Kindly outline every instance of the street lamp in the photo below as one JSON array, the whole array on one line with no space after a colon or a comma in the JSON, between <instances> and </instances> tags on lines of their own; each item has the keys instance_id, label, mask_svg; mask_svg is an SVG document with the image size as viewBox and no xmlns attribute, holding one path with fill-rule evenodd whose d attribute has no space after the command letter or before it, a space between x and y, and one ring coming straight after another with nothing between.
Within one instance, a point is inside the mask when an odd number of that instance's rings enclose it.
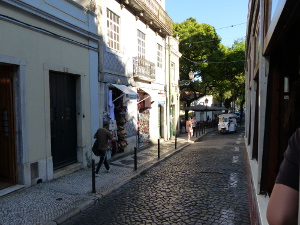
<instances>
[{"instance_id":1,"label":"street lamp","mask_svg":"<svg viewBox=\"0 0 300 225\"><path fill-rule=\"evenodd\" d=\"M208 99L206 97L205 101L206 109L206 123L207 121L207 109Z\"/></svg>"},{"instance_id":2,"label":"street lamp","mask_svg":"<svg viewBox=\"0 0 300 225\"><path fill-rule=\"evenodd\" d=\"M192 71L190 71L188 75L189 75L189 79L192 80L194 77L194 72Z\"/></svg>"},{"instance_id":3,"label":"street lamp","mask_svg":"<svg viewBox=\"0 0 300 225\"><path fill-rule=\"evenodd\" d=\"M195 76L193 71L190 71L188 75L189 79L189 80L179 80L179 86L182 86L187 85L191 82L189 81L193 79L194 79Z\"/></svg>"}]
</instances>

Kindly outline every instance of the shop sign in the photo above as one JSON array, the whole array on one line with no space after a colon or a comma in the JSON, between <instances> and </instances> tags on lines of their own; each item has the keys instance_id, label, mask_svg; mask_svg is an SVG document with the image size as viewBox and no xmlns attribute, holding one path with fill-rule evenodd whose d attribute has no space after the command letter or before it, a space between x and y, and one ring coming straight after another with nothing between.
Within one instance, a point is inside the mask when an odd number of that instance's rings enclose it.
<instances>
[{"instance_id":1,"label":"shop sign","mask_svg":"<svg viewBox=\"0 0 300 225\"><path fill-rule=\"evenodd\" d=\"M158 93L158 103L159 105L166 104L166 94L164 93Z\"/></svg>"}]
</instances>

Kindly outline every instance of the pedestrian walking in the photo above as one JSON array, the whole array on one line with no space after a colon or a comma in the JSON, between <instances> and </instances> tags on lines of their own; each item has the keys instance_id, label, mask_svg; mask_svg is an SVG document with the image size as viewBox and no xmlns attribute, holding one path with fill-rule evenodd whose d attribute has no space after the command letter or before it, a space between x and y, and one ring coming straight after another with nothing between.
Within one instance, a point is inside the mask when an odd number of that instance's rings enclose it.
<instances>
[{"instance_id":1,"label":"pedestrian walking","mask_svg":"<svg viewBox=\"0 0 300 225\"><path fill-rule=\"evenodd\" d=\"M186 130L188 134L188 142L191 142L190 138L191 138L193 134L193 131L191 118L190 116L186 122Z\"/></svg>"},{"instance_id":2,"label":"pedestrian walking","mask_svg":"<svg viewBox=\"0 0 300 225\"><path fill-rule=\"evenodd\" d=\"M192 126L193 132L192 136L195 136L196 132L196 127L197 123L195 115L193 118L192 116Z\"/></svg>"},{"instance_id":3,"label":"pedestrian walking","mask_svg":"<svg viewBox=\"0 0 300 225\"><path fill-rule=\"evenodd\" d=\"M100 153L100 159L97 167L95 172L97 177L98 175L99 177L99 171L101 167L102 163L103 165L103 162L106 169L108 173L110 169L110 167L107 158L107 154L108 146L109 142L113 139L113 135L111 133L108 129L109 125L109 123L108 121L104 121L103 126L103 128L99 128L95 134L94 137L95 138L98 140L98 149Z\"/></svg>"}]
</instances>

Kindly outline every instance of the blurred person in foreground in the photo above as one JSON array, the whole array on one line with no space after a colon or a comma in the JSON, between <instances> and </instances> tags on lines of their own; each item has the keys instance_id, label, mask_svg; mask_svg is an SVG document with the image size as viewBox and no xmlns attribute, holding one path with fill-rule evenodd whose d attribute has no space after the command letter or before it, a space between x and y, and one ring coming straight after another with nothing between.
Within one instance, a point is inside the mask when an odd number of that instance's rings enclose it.
<instances>
[{"instance_id":1,"label":"blurred person in foreground","mask_svg":"<svg viewBox=\"0 0 300 225\"><path fill-rule=\"evenodd\" d=\"M285 118L285 123L284 130L286 131L285 140L289 140L284 156L283 162L281 163L279 172L276 179L269 201L267 209L267 219L270 225L294 225L298 224L299 184L299 162L300 140L300 96L300 82L298 81L293 85L288 106L287 116Z\"/></svg>"}]
</instances>

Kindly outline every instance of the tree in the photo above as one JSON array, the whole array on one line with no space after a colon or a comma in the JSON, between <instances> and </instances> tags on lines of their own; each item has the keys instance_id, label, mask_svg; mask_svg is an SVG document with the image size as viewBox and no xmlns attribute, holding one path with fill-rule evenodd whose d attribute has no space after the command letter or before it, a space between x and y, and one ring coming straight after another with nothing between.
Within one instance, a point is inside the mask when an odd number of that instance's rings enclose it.
<instances>
[{"instance_id":1,"label":"tree","mask_svg":"<svg viewBox=\"0 0 300 225\"><path fill-rule=\"evenodd\" d=\"M193 101L205 95L212 94L215 100L225 104L226 107L230 107L231 102L239 102L240 107L243 107L245 101L244 92L244 73L245 43L243 39L236 40L231 48L226 47L220 43L221 38L217 34L214 28L210 25L197 23L196 19L190 18L181 23L174 23L174 36L179 37L179 49L182 54L180 61L180 80L187 80L188 78L189 71L193 71L196 78L189 82L183 82L184 84L180 86L181 96L181 100L186 102L186 106L190 106ZM187 111L186 113L186 120L187 118Z\"/></svg>"},{"instance_id":2,"label":"tree","mask_svg":"<svg viewBox=\"0 0 300 225\"><path fill-rule=\"evenodd\" d=\"M244 68L245 58L245 43L244 39L239 39L234 42L233 46L226 51L223 63L220 63L221 79L215 82L220 84L215 86L213 91L217 101L222 100L220 101L225 103L225 107L230 107L231 102L237 102L240 107L241 113L245 102L245 72ZM220 99L221 96L224 99Z\"/></svg>"},{"instance_id":3,"label":"tree","mask_svg":"<svg viewBox=\"0 0 300 225\"><path fill-rule=\"evenodd\" d=\"M213 60L221 56L222 54L220 50L220 37L216 34L215 30L211 25L205 24L198 24L195 18L189 18L181 23L174 23L174 36L179 37L179 50L182 54L180 61L180 80L188 80L188 75L190 71L193 71L196 79L181 86L181 100L184 100L186 102L186 106L190 106L191 102L206 94L207 90L206 82L202 81L212 79L206 74L218 74L213 70L217 69L206 62ZM187 111L186 113L186 120L187 118Z\"/></svg>"}]
</instances>

